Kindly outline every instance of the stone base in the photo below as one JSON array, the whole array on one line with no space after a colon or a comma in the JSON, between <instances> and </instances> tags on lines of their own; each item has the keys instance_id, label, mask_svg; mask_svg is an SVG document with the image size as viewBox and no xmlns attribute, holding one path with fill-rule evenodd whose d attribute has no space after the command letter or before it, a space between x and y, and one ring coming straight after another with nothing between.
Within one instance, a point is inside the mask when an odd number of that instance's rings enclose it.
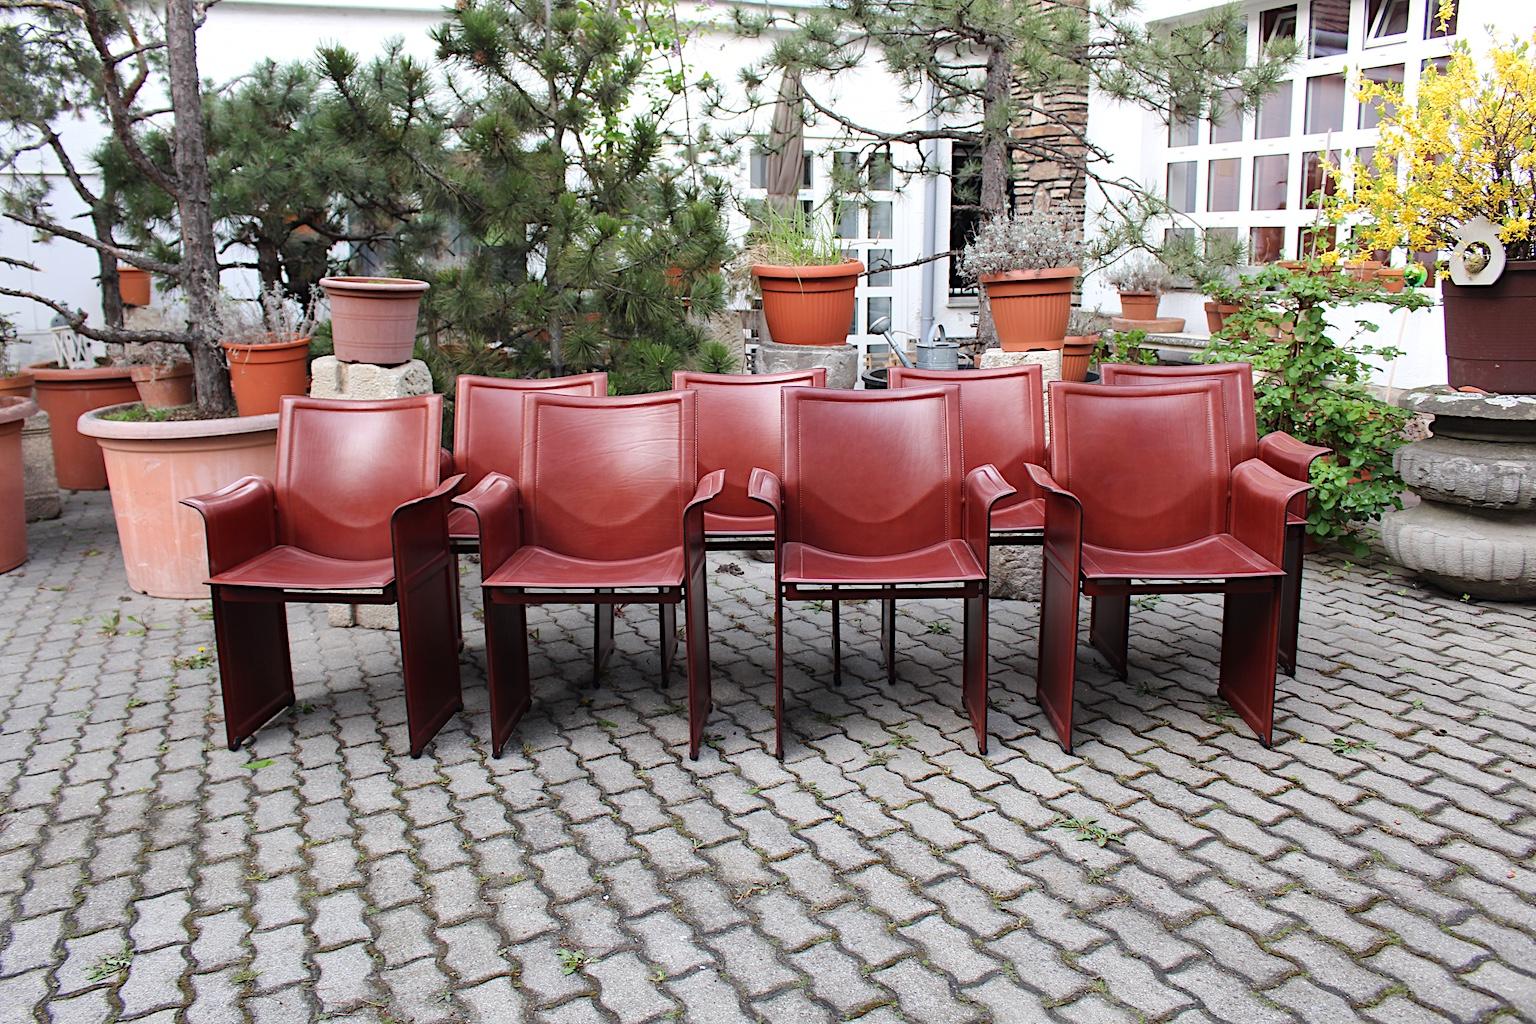
<instances>
[{"instance_id":1,"label":"stone base","mask_svg":"<svg viewBox=\"0 0 1536 1024\"><path fill-rule=\"evenodd\" d=\"M25 518L27 522L58 518L61 514L61 500L56 478L48 413L40 411L24 421L21 441L22 445L25 501Z\"/></svg>"},{"instance_id":2,"label":"stone base","mask_svg":"<svg viewBox=\"0 0 1536 1024\"><path fill-rule=\"evenodd\" d=\"M1170 317L1163 317L1147 320L1139 320L1120 317L1111 317L1111 329L1118 332L1125 332L1140 330L1148 334L1175 334L1185 331L1186 322L1184 318Z\"/></svg>"},{"instance_id":3,"label":"stone base","mask_svg":"<svg viewBox=\"0 0 1536 1024\"><path fill-rule=\"evenodd\" d=\"M417 359L393 368L371 364L342 362L331 355L315 359L311 366L311 397L348 400L381 400L431 394L433 383L425 363ZM327 605L327 619L330 626L343 628L354 627L376 629L399 630L398 607L391 605L338 605Z\"/></svg>"},{"instance_id":4,"label":"stone base","mask_svg":"<svg viewBox=\"0 0 1536 1024\"><path fill-rule=\"evenodd\" d=\"M1536 442L1493 442L1436 436L1403 446L1396 455L1396 467L1408 487L1426 501L1448 504L1523 512L1536 511Z\"/></svg>"},{"instance_id":5,"label":"stone base","mask_svg":"<svg viewBox=\"0 0 1536 1024\"><path fill-rule=\"evenodd\" d=\"M1467 595L1486 599L1519 601L1536 599L1536 515L1500 515L1426 501L1414 507L1388 513L1382 520L1382 539L1391 559L1455 596Z\"/></svg>"},{"instance_id":6,"label":"stone base","mask_svg":"<svg viewBox=\"0 0 1536 1024\"><path fill-rule=\"evenodd\" d=\"M765 341L759 344L758 355L759 373L777 373L821 367L827 368L827 384L828 388L853 389L858 379L859 367L858 350L852 345L825 346L786 345Z\"/></svg>"},{"instance_id":7,"label":"stone base","mask_svg":"<svg viewBox=\"0 0 1536 1024\"><path fill-rule=\"evenodd\" d=\"M1039 602L1042 593L1043 549L1039 546L1002 546L994 545L989 548L989 596L995 599Z\"/></svg>"}]
</instances>

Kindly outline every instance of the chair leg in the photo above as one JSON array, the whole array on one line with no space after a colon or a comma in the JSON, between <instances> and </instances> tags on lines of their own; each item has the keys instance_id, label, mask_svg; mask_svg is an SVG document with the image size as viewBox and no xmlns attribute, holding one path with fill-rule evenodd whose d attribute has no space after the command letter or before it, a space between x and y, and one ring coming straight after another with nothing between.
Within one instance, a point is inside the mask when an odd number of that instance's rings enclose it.
<instances>
[{"instance_id":1,"label":"chair leg","mask_svg":"<svg viewBox=\"0 0 1536 1024\"><path fill-rule=\"evenodd\" d=\"M886 669L888 684L894 684L896 680L895 641L896 603L895 599L883 599L881 603L881 639L882 653Z\"/></svg>"},{"instance_id":2,"label":"chair leg","mask_svg":"<svg viewBox=\"0 0 1536 1024\"><path fill-rule=\"evenodd\" d=\"M520 605L496 604L487 593L484 603L485 612L486 656L492 730L492 755L498 758L517 723L531 706L531 694L526 606Z\"/></svg>"},{"instance_id":3,"label":"chair leg","mask_svg":"<svg viewBox=\"0 0 1536 1024\"><path fill-rule=\"evenodd\" d=\"M712 684L709 649L708 600L704 574L700 572L684 591L686 643L685 651L688 673L689 759L697 760L708 716L712 708Z\"/></svg>"},{"instance_id":4,"label":"chair leg","mask_svg":"<svg viewBox=\"0 0 1536 1024\"><path fill-rule=\"evenodd\" d=\"M1278 662L1281 670L1288 676L1294 676L1297 662L1299 634L1299 617L1301 602L1305 539L1305 524L1287 524L1283 560L1285 575L1282 585L1282 606L1278 645Z\"/></svg>"},{"instance_id":5,"label":"chair leg","mask_svg":"<svg viewBox=\"0 0 1536 1024\"><path fill-rule=\"evenodd\" d=\"M963 701L976 736L980 755L987 754L987 718L988 598L985 590L978 596L964 599L963 685L962 689Z\"/></svg>"},{"instance_id":6,"label":"chair leg","mask_svg":"<svg viewBox=\"0 0 1536 1024\"><path fill-rule=\"evenodd\" d=\"M463 705L458 653L459 637L458 581L454 558L444 555L435 570L417 574L408 586L402 580L398 598L401 649L411 757L419 757L430 740Z\"/></svg>"},{"instance_id":7,"label":"chair leg","mask_svg":"<svg viewBox=\"0 0 1536 1024\"><path fill-rule=\"evenodd\" d=\"M674 665L677 645L677 606L673 604L662 604L657 607L660 636L661 677L658 687L665 688L670 682Z\"/></svg>"},{"instance_id":8,"label":"chair leg","mask_svg":"<svg viewBox=\"0 0 1536 1024\"><path fill-rule=\"evenodd\" d=\"M784 738L783 734L784 714L784 682L783 631L784 604L782 590L775 582L775 612L774 617L775 633L774 644L775 672L775 757L782 761L784 756Z\"/></svg>"},{"instance_id":9,"label":"chair leg","mask_svg":"<svg viewBox=\"0 0 1536 1024\"><path fill-rule=\"evenodd\" d=\"M603 670L614 648L614 605L609 603L593 604L594 627L592 687L598 687Z\"/></svg>"},{"instance_id":10,"label":"chair leg","mask_svg":"<svg viewBox=\"0 0 1536 1024\"><path fill-rule=\"evenodd\" d=\"M1079 581L1053 565L1047 557L1043 574L1040 628L1037 657L1037 699L1056 733L1064 751L1071 753L1076 651L1078 632Z\"/></svg>"},{"instance_id":11,"label":"chair leg","mask_svg":"<svg viewBox=\"0 0 1536 1024\"><path fill-rule=\"evenodd\" d=\"M1093 646L1102 653L1120 679L1125 680L1128 674L1128 631L1130 608L1130 595L1101 595L1091 598L1090 629L1090 639Z\"/></svg>"},{"instance_id":12,"label":"chair leg","mask_svg":"<svg viewBox=\"0 0 1536 1024\"><path fill-rule=\"evenodd\" d=\"M1224 603L1219 693L1255 731L1266 747L1271 746L1277 669L1276 652L1282 605L1281 581L1277 580L1267 592L1227 593Z\"/></svg>"},{"instance_id":13,"label":"chair leg","mask_svg":"<svg viewBox=\"0 0 1536 1024\"><path fill-rule=\"evenodd\" d=\"M832 622L832 628L831 633L832 639L833 687L840 687L842 682L841 673L841 631L840 602L834 598L831 602Z\"/></svg>"},{"instance_id":14,"label":"chair leg","mask_svg":"<svg viewBox=\"0 0 1536 1024\"><path fill-rule=\"evenodd\" d=\"M459 652L464 649L464 638L462 616L462 606L460 560L457 552L452 552L451 557L453 618L455 633L456 648Z\"/></svg>"},{"instance_id":15,"label":"chair leg","mask_svg":"<svg viewBox=\"0 0 1536 1024\"><path fill-rule=\"evenodd\" d=\"M277 713L295 703L285 608L281 603L254 603L224 601L219 587L214 586L212 592L216 648L225 718L228 749L233 751Z\"/></svg>"}]
</instances>

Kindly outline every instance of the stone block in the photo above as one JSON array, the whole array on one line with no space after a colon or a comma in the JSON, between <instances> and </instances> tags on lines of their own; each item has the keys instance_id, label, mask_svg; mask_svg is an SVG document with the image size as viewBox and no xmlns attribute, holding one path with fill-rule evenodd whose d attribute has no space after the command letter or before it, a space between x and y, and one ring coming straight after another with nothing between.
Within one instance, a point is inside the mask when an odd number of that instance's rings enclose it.
<instances>
[{"instance_id":1,"label":"stone block","mask_svg":"<svg viewBox=\"0 0 1536 1024\"><path fill-rule=\"evenodd\" d=\"M25 517L28 522L57 518L61 513L61 504L55 471L48 412L40 411L24 421L22 432L22 447L25 497Z\"/></svg>"},{"instance_id":2,"label":"stone block","mask_svg":"<svg viewBox=\"0 0 1536 1024\"><path fill-rule=\"evenodd\" d=\"M344 363L332 356L323 356L312 362L310 396L320 398L362 400L376 400L430 394L433 390L432 380L425 363L414 359L399 366L387 367L363 363Z\"/></svg>"},{"instance_id":3,"label":"stone block","mask_svg":"<svg viewBox=\"0 0 1536 1024\"><path fill-rule=\"evenodd\" d=\"M1531 515L1506 516L1426 501L1416 506L1388 513L1382 520L1382 539L1390 558L1452 594L1504 600L1536 600L1536 526Z\"/></svg>"},{"instance_id":4,"label":"stone block","mask_svg":"<svg viewBox=\"0 0 1536 1024\"><path fill-rule=\"evenodd\" d=\"M821 346L805 345L784 345L768 341L759 344L758 355L759 373L777 373L821 367L827 368L827 386L831 388L852 389L857 381L859 372L858 350L852 345Z\"/></svg>"},{"instance_id":5,"label":"stone block","mask_svg":"<svg viewBox=\"0 0 1536 1024\"><path fill-rule=\"evenodd\" d=\"M1524 512L1536 511L1536 443L1494 443L1448 437L1434 437L1404 446L1396 454L1396 467L1407 486L1425 500L1449 504Z\"/></svg>"}]
</instances>

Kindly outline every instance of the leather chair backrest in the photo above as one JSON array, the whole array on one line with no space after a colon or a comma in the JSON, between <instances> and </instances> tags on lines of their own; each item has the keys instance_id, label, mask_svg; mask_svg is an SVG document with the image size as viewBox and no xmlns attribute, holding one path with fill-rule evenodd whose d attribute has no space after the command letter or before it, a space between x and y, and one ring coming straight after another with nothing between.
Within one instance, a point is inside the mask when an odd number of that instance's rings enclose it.
<instances>
[{"instance_id":1,"label":"leather chair backrest","mask_svg":"<svg viewBox=\"0 0 1536 1024\"><path fill-rule=\"evenodd\" d=\"M586 397L544 393L529 396L524 405L523 449L519 482L522 497L524 542L575 557L603 560L639 557L677 548L682 544L682 511L697 486L694 393L674 392L618 397Z\"/></svg>"},{"instance_id":2,"label":"leather chair backrest","mask_svg":"<svg viewBox=\"0 0 1536 1024\"><path fill-rule=\"evenodd\" d=\"M1145 550L1176 546L1226 531L1227 493L1231 470L1226 445L1221 383L1207 379L1126 388L1055 381L1050 394L1052 472L1058 483L1074 493L1083 505L1083 542L1123 550Z\"/></svg>"},{"instance_id":3,"label":"leather chair backrest","mask_svg":"<svg viewBox=\"0 0 1536 1024\"><path fill-rule=\"evenodd\" d=\"M1112 386L1161 384L1181 380L1214 380L1221 384L1223 407L1226 416L1228 441L1230 448L1230 463L1233 467L1257 456L1257 436L1254 393L1251 365L1247 363L1176 366L1150 366L1119 364L1102 365L1100 369L1103 384Z\"/></svg>"},{"instance_id":4,"label":"leather chair backrest","mask_svg":"<svg viewBox=\"0 0 1536 1024\"><path fill-rule=\"evenodd\" d=\"M1042 368L1039 364L987 369L942 371L893 367L888 372L891 389L934 384L953 384L960 388L964 466L966 471L991 463L1018 493L997 503L996 508L1005 508L1039 496L1023 467L1029 463L1044 465L1046 451Z\"/></svg>"},{"instance_id":5,"label":"leather chair backrest","mask_svg":"<svg viewBox=\"0 0 1536 1024\"><path fill-rule=\"evenodd\" d=\"M893 554L963 537L962 504L964 465L962 456L959 390L952 385L870 392L833 389L785 388L782 392L784 415L784 538L851 555Z\"/></svg>"},{"instance_id":6,"label":"leather chair backrest","mask_svg":"<svg viewBox=\"0 0 1536 1024\"><path fill-rule=\"evenodd\" d=\"M391 557L390 516L399 505L429 493L439 483L442 397L430 395L398 399L371 401L331 400L286 395L280 405L275 488L278 510L279 542L329 557L358 560Z\"/></svg>"},{"instance_id":7,"label":"leather chair backrest","mask_svg":"<svg viewBox=\"0 0 1536 1024\"><path fill-rule=\"evenodd\" d=\"M718 469L726 470L722 492L706 506L707 511L720 515L757 518L763 516L763 506L747 497L746 491L752 468L761 467L782 474L782 410L779 391L788 386L826 387L826 368L771 374L716 374L678 370L673 376L673 389L695 391L697 459L700 476Z\"/></svg>"},{"instance_id":8,"label":"leather chair backrest","mask_svg":"<svg viewBox=\"0 0 1536 1024\"><path fill-rule=\"evenodd\" d=\"M454 410L454 470L465 475L464 490L472 489L489 471L501 472L517 481L521 463L524 398L529 394L546 393L604 397L608 392L606 372L543 379L512 379L465 375L457 377Z\"/></svg>"}]
</instances>

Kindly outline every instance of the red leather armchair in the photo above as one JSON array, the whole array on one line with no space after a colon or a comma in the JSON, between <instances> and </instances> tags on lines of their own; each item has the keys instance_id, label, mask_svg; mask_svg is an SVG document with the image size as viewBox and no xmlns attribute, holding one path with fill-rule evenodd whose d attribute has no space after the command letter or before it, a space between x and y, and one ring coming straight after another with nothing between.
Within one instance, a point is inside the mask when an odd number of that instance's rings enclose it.
<instances>
[{"instance_id":1,"label":"red leather armchair","mask_svg":"<svg viewBox=\"0 0 1536 1024\"><path fill-rule=\"evenodd\" d=\"M440 395L381 401L332 401L286 396L280 408L275 482L250 476L211 494L185 500L205 521L217 649L229 749L233 749L294 700L285 603L398 604L410 753L417 757L445 722L462 707L455 614L458 582L448 542L447 513L459 476L439 482Z\"/></svg>"},{"instance_id":2,"label":"red leather armchair","mask_svg":"<svg viewBox=\"0 0 1536 1024\"><path fill-rule=\"evenodd\" d=\"M490 471L474 490L454 500L476 516L480 538L494 755L499 755L513 728L531 704L525 606L552 603L685 603L691 755L696 758L711 701L703 506L721 492L724 475L719 469L699 479L696 468L694 395L688 391L607 399L545 393L527 397L523 410L523 448L518 479Z\"/></svg>"},{"instance_id":3,"label":"red leather armchair","mask_svg":"<svg viewBox=\"0 0 1536 1024\"><path fill-rule=\"evenodd\" d=\"M762 466L753 470L748 493L773 516L775 557L775 752L783 757L783 605L785 600L883 600L901 597L954 597L964 599L963 701L982 752L986 750L987 569L991 511L995 503L1014 492L993 465L966 470L962 457L959 391L954 385L873 392L786 387L783 391L783 477ZM834 619L834 658L839 639Z\"/></svg>"},{"instance_id":4,"label":"red leather armchair","mask_svg":"<svg viewBox=\"0 0 1536 1024\"><path fill-rule=\"evenodd\" d=\"M1271 743L1287 509L1308 487L1254 458L1232 466L1222 388L1219 381L1180 381L1141 387L1110 387L1058 382L1051 385L1051 471L1034 464L1028 471L1045 494L1046 518L1037 696L1065 749L1071 751L1079 591L1093 598L1090 638L1121 676L1125 677L1129 598L1140 593L1222 593L1225 599L1219 691L1267 745Z\"/></svg>"},{"instance_id":5,"label":"red leather armchair","mask_svg":"<svg viewBox=\"0 0 1536 1024\"><path fill-rule=\"evenodd\" d=\"M1147 385L1179 380L1212 380L1220 383L1232 466L1256 457L1288 478L1304 483L1309 481L1310 467L1316 459L1331 454L1330 449L1306 444L1279 430L1260 438L1257 434L1252 371L1249 363L1179 366L1102 365L1102 382L1107 385ZM1294 675L1297 656L1307 514L1305 493L1296 496L1288 513L1285 554L1282 565L1286 573L1282 589L1282 614L1278 647L1278 661L1285 674Z\"/></svg>"}]
</instances>

